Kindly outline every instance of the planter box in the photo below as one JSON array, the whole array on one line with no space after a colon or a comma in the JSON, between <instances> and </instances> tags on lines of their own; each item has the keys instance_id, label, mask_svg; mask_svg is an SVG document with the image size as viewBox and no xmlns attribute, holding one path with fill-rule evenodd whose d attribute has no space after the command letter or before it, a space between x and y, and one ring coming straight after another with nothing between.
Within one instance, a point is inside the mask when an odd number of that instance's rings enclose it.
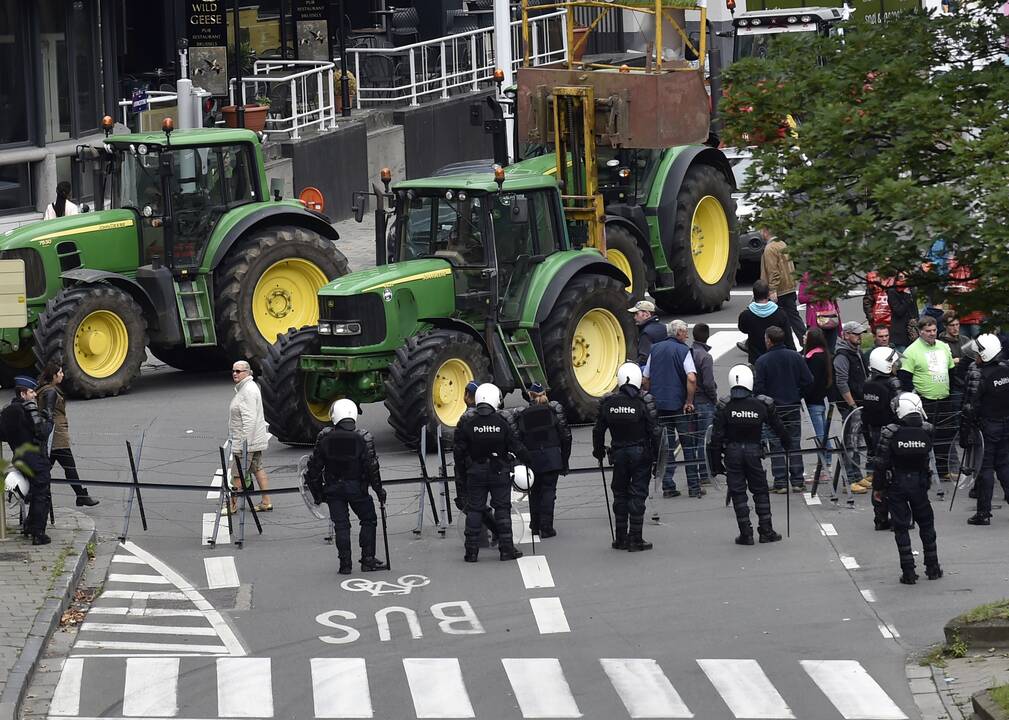
<instances>
[{"instance_id":1,"label":"planter box","mask_svg":"<svg viewBox=\"0 0 1009 720\"><path fill-rule=\"evenodd\" d=\"M264 105L244 105L245 124L245 128L256 132L260 132L265 128L265 124L269 107ZM222 108L222 112L226 126L230 128L238 128L237 115L237 106L226 106Z\"/></svg>"}]
</instances>

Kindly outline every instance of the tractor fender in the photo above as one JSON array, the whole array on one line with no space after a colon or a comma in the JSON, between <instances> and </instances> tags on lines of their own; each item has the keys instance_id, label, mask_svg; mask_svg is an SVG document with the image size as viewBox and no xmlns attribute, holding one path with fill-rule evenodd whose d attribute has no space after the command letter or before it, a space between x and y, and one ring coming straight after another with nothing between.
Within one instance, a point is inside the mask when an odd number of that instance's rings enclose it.
<instances>
[{"instance_id":1,"label":"tractor fender","mask_svg":"<svg viewBox=\"0 0 1009 720\"><path fill-rule=\"evenodd\" d=\"M424 321L439 329L453 330L467 334L478 342L490 361L493 374L493 381L505 394L516 388L511 371L507 353L498 333L492 333L489 347L486 334L476 327L464 322L450 318L426 318Z\"/></svg>"},{"instance_id":2,"label":"tractor fender","mask_svg":"<svg viewBox=\"0 0 1009 720\"><path fill-rule=\"evenodd\" d=\"M258 226L292 225L316 232L321 236L335 241L339 239L339 234L332 226L327 216L302 208L287 203L264 205L240 219L229 229L220 241L209 266L209 270L214 270L225 257L231 248L239 239Z\"/></svg>"},{"instance_id":3,"label":"tractor fender","mask_svg":"<svg viewBox=\"0 0 1009 720\"><path fill-rule=\"evenodd\" d=\"M670 237L674 229L678 195L687 172L692 165L702 164L711 166L722 172L735 192L736 185L730 164L725 156L720 150L705 146L690 146L683 149L674 160L663 182L660 199L657 207L648 209L649 214L657 215L660 237Z\"/></svg>"},{"instance_id":4,"label":"tractor fender","mask_svg":"<svg viewBox=\"0 0 1009 720\"><path fill-rule=\"evenodd\" d=\"M543 323L552 310L564 288L572 278L578 275L593 273L609 276L619 281L626 286L630 281L622 271L596 254L586 252L573 257L556 271L540 298L536 313L535 320L538 325Z\"/></svg>"},{"instance_id":5,"label":"tractor fender","mask_svg":"<svg viewBox=\"0 0 1009 720\"><path fill-rule=\"evenodd\" d=\"M470 336L480 344L484 352L488 352L486 339L482 333L476 328L468 323L449 317L440 317L436 318L424 318L419 321L423 323L428 323L435 328L442 330L451 330L463 333Z\"/></svg>"},{"instance_id":6,"label":"tractor fender","mask_svg":"<svg viewBox=\"0 0 1009 720\"><path fill-rule=\"evenodd\" d=\"M650 279L653 272L654 264L653 253L648 241L649 235L647 224L643 210L639 207L622 205L608 207L604 222L607 227L611 225L619 226L627 230L635 240L642 252L646 265L646 276ZM640 215L640 225L637 219Z\"/></svg>"},{"instance_id":7,"label":"tractor fender","mask_svg":"<svg viewBox=\"0 0 1009 720\"><path fill-rule=\"evenodd\" d=\"M132 297L141 306L149 322L156 324L158 320L158 314L154 303L147 291L136 281L123 275L106 271L84 268L78 268L63 272L60 276L65 287L76 285L89 285L105 283L121 289Z\"/></svg>"}]
</instances>

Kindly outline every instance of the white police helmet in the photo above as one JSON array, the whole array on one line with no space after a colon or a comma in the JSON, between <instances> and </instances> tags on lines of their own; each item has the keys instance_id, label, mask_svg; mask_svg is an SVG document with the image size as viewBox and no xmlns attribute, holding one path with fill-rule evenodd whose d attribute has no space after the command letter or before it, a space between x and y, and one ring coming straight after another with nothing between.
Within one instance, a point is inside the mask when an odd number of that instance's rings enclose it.
<instances>
[{"instance_id":1,"label":"white police helmet","mask_svg":"<svg viewBox=\"0 0 1009 720\"><path fill-rule=\"evenodd\" d=\"M885 347L879 347L872 350L869 357L869 364L871 369L886 375L891 374L894 367L900 359L900 353L894 349Z\"/></svg>"},{"instance_id":2,"label":"white police helmet","mask_svg":"<svg viewBox=\"0 0 1009 720\"><path fill-rule=\"evenodd\" d=\"M626 362L617 369L617 384L618 388L628 384L640 389L642 381L642 373L641 369L636 363L630 362Z\"/></svg>"},{"instance_id":3,"label":"white police helmet","mask_svg":"<svg viewBox=\"0 0 1009 720\"><path fill-rule=\"evenodd\" d=\"M896 401L895 413L898 419L903 419L907 416L913 414L919 414L923 419L927 417L924 411L921 398L915 393L911 392L903 392L898 397Z\"/></svg>"},{"instance_id":4,"label":"white police helmet","mask_svg":"<svg viewBox=\"0 0 1009 720\"><path fill-rule=\"evenodd\" d=\"M742 387L752 392L754 383L754 376L750 367L743 364L739 364L732 367L729 372L728 377L730 388Z\"/></svg>"},{"instance_id":5,"label":"white police helmet","mask_svg":"<svg viewBox=\"0 0 1009 720\"><path fill-rule=\"evenodd\" d=\"M990 362L999 356L1002 351L1002 343L996 335L988 333L980 335L974 342L977 353L983 362Z\"/></svg>"},{"instance_id":6,"label":"white police helmet","mask_svg":"<svg viewBox=\"0 0 1009 720\"><path fill-rule=\"evenodd\" d=\"M502 397L500 389L492 383L482 383L476 390L474 395L475 405L486 404L495 409L501 407Z\"/></svg>"},{"instance_id":7,"label":"white police helmet","mask_svg":"<svg viewBox=\"0 0 1009 720\"><path fill-rule=\"evenodd\" d=\"M512 473L512 483L516 489L522 492L526 492L530 490L535 480L533 469L521 464L514 466Z\"/></svg>"},{"instance_id":8,"label":"white police helmet","mask_svg":"<svg viewBox=\"0 0 1009 720\"><path fill-rule=\"evenodd\" d=\"M20 471L13 467L10 467L7 472L4 481L5 492L8 503L14 504L15 502L20 504L24 503L29 491L29 482Z\"/></svg>"},{"instance_id":9,"label":"white police helmet","mask_svg":"<svg viewBox=\"0 0 1009 720\"><path fill-rule=\"evenodd\" d=\"M332 422L335 426L340 422L347 419L356 420L359 413L356 403L352 400L347 398L343 398L335 401L331 408L331 416Z\"/></svg>"}]
</instances>

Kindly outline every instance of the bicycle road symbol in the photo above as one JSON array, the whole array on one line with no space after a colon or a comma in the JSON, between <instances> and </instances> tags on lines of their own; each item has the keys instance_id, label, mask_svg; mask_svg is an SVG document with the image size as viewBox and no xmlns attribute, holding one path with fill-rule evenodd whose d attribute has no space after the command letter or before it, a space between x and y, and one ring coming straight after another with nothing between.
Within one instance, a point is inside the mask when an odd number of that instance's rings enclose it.
<instances>
[{"instance_id":1,"label":"bicycle road symbol","mask_svg":"<svg viewBox=\"0 0 1009 720\"><path fill-rule=\"evenodd\" d=\"M423 587L430 583L430 579L426 576L414 574L408 574L398 578L396 583L384 581L373 581L363 578L350 578L341 583L342 588L351 592L368 592L374 597L385 595L409 595L414 588Z\"/></svg>"}]
</instances>

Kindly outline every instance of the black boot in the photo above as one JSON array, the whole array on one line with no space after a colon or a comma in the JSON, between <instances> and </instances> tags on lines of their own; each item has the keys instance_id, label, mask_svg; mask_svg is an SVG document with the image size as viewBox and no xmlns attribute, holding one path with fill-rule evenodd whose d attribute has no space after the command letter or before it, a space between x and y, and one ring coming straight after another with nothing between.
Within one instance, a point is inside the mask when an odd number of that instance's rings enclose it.
<instances>
[{"instance_id":1,"label":"black boot","mask_svg":"<svg viewBox=\"0 0 1009 720\"><path fill-rule=\"evenodd\" d=\"M874 522L874 526L876 531L883 531L891 529L891 524L889 519L875 519Z\"/></svg>"},{"instance_id":2,"label":"black boot","mask_svg":"<svg viewBox=\"0 0 1009 720\"><path fill-rule=\"evenodd\" d=\"M388 569L386 564L373 556L362 557L360 563L363 572L367 572L387 570Z\"/></svg>"},{"instance_id":3,"label":"black boot","mask_svg":"<svg viewBox=\"0 0 1009 720\"><path fill-rule=\"evenodd\" d=\"M986 526L990 525L990 515L985 515L980 513L976 513L973 517L968 518L967 522L969 525L982 526Z\"/></svg>"},{"instance_id":4,"label":"black boot","mask_svg":"<svg viewBox=\"0 0 1009 720\"><path fill-rule=\"evenodd\" d=\"M650 550L653 548L653 544L643 540L641 533L636 533L629 537L627 544L627 550L630 552L638 552Z\"/></svg>"},{"instance_id":5,"label":"black boot","mask_svg":"<svg viewBox=\"0 0 1009 720\"><path fill-rule=\"evenodd\" d=\"M93 498L88 495L81 495L76 498L76 504L78 507L83 506L91 507L95 506L99 504L99 500Z\"/></svg>"},{"instance_id":6,"label":"black boot","mask_svg":"<svg viewBox=\"0 0 1009 720\"><path fill-rule=\"evenodd\" d=\"M772 526L769 524L762 527L758 527L759 541L761 543L767 543L776 542L782 540L782 536L778 533L774 531Z\"/></svg>"},{"instance_id":7,"label":"black boot","mask_svg":"<svg viewBox=\"0 0 1009 720\"><path fill-rule=\"evenodd\" d=\"M932 580L940 578L943 576L943 571L939 565L926 566L926 575L929 580Z\"/></svg>"},{"instance_id":8,"label":"black boot","mask_svg":"<svg viewBox=\"0 0 1009 720\"><path fill-rule=\"evenodd\" d=\"M341 558L339 566L338 573L342 575L348 575L352 573L353 568L352 559L345 559Z\"/></svg>"},{"instance_id":9,"label":"black boot","mask_svg":"<svg viewBox=\"0 0 1009 720\"><path fill-rule=\"evenodd\" d=\"M616 550L628 550L628 539L626 533L621 533L618 528L615 538L611 544L611 547Z\"/></svg>"},{"instance_id":10,"label":"black boot","mask_svg":"<svg viewBox=\"0 0 1009 720\"><path fill-rule=\"evenodd\" d=\"M899 579L899 583L907 585L911 585L915 584L918 577L913 569L904 569L902 574Z\"/></svg>"},{"instance_id":11,"label":"black boot","mask_svg":"<svg viewBox=\"0 0 1009 720\"><path fill-rule=\"evenodd\" d=\"M515 560L523 556L525 554L512 546L505 548L499 548L500 558L501 561L506 561Z\"/></svg>"},{"instance_id":12,"label":"black boot","mask_svg":"<svg viewBox=\"0 0 1009 720\"><path fill-rule=\"evenodd\" d=\"M975 484L974 486L972 486L968 494L969 499L974 499L976 500L978 496L978 490Z\"/></svg>"},{"instance_id":13,"label":"black boot","mask_svg":"<svg viewBox=\"0 0 1009 720\"><path fill-rule=\"evenodd\" d=\"M51 543L51 538L43 532L44 533L37 534L32 537L32 545L45 545Z\"/></svg>"},{"instance_id":14,"label":"black boot","mask_svg":"<svg viewBox=\"0 0 1009 720\"><path fill-rule=\"evenodd\" d=\"M467 548L464 557L464 561L472 563L478 562L478 550L474 548L473 549Z\"/></svg>"},{"instance_id":15,"label":"black boot","mask_svg":"<svg viewBox=\"0 0 1009 720\"><path fill-rule=\"evenodd\" d=\"M736 544L741 545L753 545L754 541L752 529L752 525L748 522L739 522L739 528L740 534L735 540Z\"/></svg>"},{"instance_id":16,"label":"black boot","mask_svg":"<svg viewBox=\"0 0 1009 720\"><path fill-rule=\"evenodd\" d=\"M615 517L615 538L611 545L612 548L618 550L627 550L628 546L628 517L625 515Z\"/></svg>"}]
</instances>

